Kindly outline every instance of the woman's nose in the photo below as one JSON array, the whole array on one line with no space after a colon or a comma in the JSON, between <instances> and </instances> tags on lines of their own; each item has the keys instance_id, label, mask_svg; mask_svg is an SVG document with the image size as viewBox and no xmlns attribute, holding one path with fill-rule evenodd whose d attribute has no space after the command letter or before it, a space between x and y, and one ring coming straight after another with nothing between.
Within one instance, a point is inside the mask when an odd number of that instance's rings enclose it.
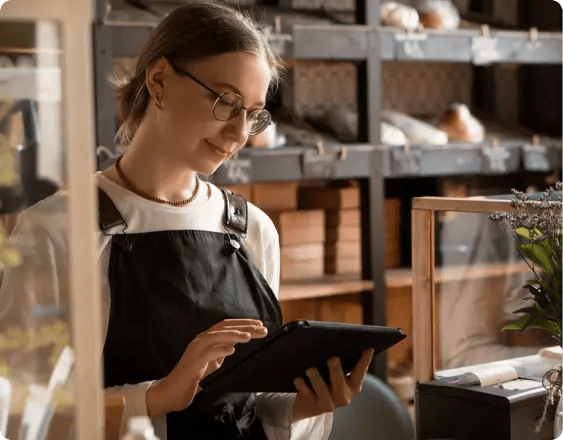
<instances>
[{"instance_id":1,"label":"woman's nose","mask_svg":"<svg viewBox=\"0 0 563 440\"><path fill-rule=\"evenodd\" d=\"M226 135L231 139L238 143L243 144L247 142L248 136L248 128L246 118L246 112L247 111L243 110L234 118L226 122L226 125L224 129Z\"/></svg>"}]
</instances>

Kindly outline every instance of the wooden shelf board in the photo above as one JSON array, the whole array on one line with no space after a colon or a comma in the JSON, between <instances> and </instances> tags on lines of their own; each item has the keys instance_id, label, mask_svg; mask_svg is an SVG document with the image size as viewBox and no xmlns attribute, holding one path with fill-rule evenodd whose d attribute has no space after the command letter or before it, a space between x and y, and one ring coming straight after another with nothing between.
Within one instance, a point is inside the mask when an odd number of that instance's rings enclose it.
<instances>
[{"instance_id":1,"label":"wooden shelf board","mask_svg":"<svg viewBox=\"0 0 563 440\"><path fill-rule=\"evenodd\" d=\"M462 279L469 280L498 277L504 275L513 275L529 269L525 262L508 263L504 262L493 263L485 264L453 266L445 268L436 268L436 282L442 282L457 281ZM387 269L385 275L387 288L393 288L412 287L412 269Z\"/></svg>"},{"instance_id":2,"label":"wooden shelf board","mask_svg":"<svg viewBox=\"0 0 563 440\"><path fill-rule=\"evenodd\" d=\"M279 296L279 301L285 301L320 298L337 295L352 294L373 290L374 284L372 280L362 280L355 276L333 276L327 275L325 277L281 282ZM497 277L503 275L512 275L529 269L525 262L510 263L500 262L468 266L464 265L436 269L436 282L443 282L457 281L462 279L470 280ZM390 289L397 288L412 287L412 271L409 267L402 269L387 269L385 273L386 285Z\"/></svg>"},{"instance_id":3,"label":"wooden shelf board","mask_svg":"<svg viewBox=\"0 0 563 440\"><path fill-rule=\"evenodd\" d=\"M353 294L373 290L374 284L372 280L362 280L357 276L333 276L327 275L326 277L291 281L282 281L280 288L279 297L279 301L286 301L302 299L310 299L337 295L346 294Z\"/></svg>"}]
</instances>

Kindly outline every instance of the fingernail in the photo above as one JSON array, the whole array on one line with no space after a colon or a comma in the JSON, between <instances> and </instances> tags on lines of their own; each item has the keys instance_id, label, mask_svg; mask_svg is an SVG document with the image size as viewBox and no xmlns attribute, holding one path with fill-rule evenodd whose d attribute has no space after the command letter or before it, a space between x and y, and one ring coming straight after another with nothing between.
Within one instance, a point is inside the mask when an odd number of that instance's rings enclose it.
<instances>
[{"instance_id":1,"label":"fingernail","mask_svg":"<svg viewBox=\"0 0 563 440\"><path fill-rule=\"evenodd\" d=\"M330 366L338 366L340 364L339 359L338 357L332 357L334 358L330 358L328 362Z\"/></svg>"},{"instance_id":2,"label":"fingernail","mask_svg":"<svg viewBox=\"0 0 563 440\"><path fill-rule=\"evenodd\" d=\"M316 370L313 368L309 368L311 369L306 370L306 375L309 377L314 377L316 374Z\"/></svg>"}]
</instances>

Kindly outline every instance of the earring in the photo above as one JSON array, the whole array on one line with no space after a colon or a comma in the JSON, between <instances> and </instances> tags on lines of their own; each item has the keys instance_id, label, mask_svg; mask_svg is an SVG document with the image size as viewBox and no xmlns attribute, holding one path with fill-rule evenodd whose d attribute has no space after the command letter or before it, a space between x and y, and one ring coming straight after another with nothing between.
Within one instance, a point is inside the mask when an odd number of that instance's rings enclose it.
<instances>
[{"instance_id":1,"label":"earring","mask_svg":"<svg viewBox=\"0 0 563 440\"><path fill-rule=\"evenodd\" d=\"M162 108L162 96L158 93L156 93L155 96L155 106L159 109L161 110Z\"/></svg>"}]
</instances>

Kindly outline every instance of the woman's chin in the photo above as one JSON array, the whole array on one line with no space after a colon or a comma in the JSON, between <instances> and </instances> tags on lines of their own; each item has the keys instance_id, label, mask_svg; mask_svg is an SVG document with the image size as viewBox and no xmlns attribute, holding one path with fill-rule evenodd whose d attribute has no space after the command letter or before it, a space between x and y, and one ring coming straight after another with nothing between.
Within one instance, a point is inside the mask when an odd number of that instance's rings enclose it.
<instances>
[{"instance_id":1,"label":"woman's chin","mask_svg":"<svg viewBox=\"0 0 563 440\"><path fill-rule=\"evenodd\" d=\"M198 171L199 174L207 176L214 174L217 170L222 164L224 162L218 162L220 163L214 162L207 162L209 163L202 164L202 165Z\"/></svg>"}]
</instances>

